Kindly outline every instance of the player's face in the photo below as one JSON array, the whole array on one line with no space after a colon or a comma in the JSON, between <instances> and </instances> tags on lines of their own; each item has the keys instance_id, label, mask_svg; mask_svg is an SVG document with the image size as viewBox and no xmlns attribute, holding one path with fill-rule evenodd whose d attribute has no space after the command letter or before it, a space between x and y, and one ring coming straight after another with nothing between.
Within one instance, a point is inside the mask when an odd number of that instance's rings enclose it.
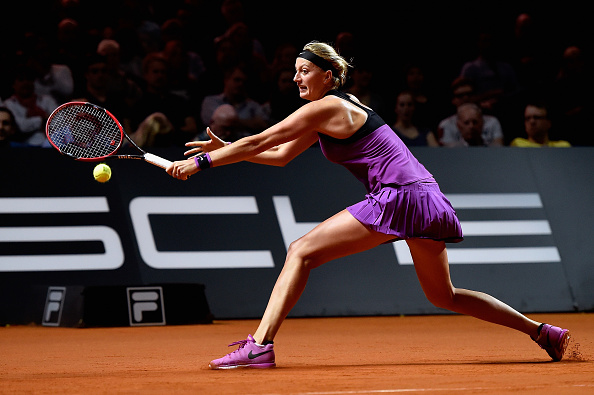
<instances>
[{"instance_id":1,"label":"player's face","mask_svg":"<svg viewBox=\"0 0 594 395\"><path fill-rule=\"evenodd\" d=\"M299 93L301 98L312 101L319 99L329 90L328 82L332 80L330 71L324 71L319 67L307 60L302 58L297 58L295 65L296 73L293 79L299 88Z\"/></svg>"}]
</instances>

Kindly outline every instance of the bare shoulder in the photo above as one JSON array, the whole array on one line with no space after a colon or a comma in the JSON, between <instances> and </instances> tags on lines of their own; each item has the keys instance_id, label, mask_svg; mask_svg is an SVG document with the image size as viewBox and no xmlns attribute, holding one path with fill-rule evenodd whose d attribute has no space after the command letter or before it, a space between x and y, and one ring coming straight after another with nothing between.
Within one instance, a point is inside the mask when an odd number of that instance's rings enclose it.
<instances>
[{"instance_id":1,"label":"bare shoulder","mask_svg":"<svg viewBox=\"0 0 594 395\"><path fill-rule=\"evenodd\" d=\"M305 113L312 115L319 115L327 117L342 111L348 110L348 102L335 96L327 96L318 100L312 101L302 106L298 112Z\"/></svg>"},{"instance_id":2,"label":"bare shoulder","mask_svg":"<svg viewBox=\"0 0 594 395\"><path fill-rule=\"evenodd\" d=\"M362 110L356 105L349 101L339 97L335 96L327 96L322 99L318 101L323 108L330 109L338 112L343 111L350 111L361 112ZM361 106L367 107L359 101L357 97L351 94L347 93L347 94L351 100Z\"/></svg>"},{"instance_id":3,"label":"bare shoulder","mask_svg":"<svg viewBox=\"0 0 594 395\"><path fill-rule=\"evenodd\" d=\"M327 96L314 102L310 102L305 106L311 106L309 114L316 121L311 123L315 125L317 131L331 136L337 138L345 138L350 136L364 124L367 117L366 112L351 102L335 96Z\"/></svg>"}]
</instances>

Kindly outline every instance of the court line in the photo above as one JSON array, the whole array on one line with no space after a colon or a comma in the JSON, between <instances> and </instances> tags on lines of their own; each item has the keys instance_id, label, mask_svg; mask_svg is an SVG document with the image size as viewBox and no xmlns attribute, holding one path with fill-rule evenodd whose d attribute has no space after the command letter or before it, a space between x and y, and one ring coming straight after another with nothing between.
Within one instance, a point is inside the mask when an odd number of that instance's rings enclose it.
<instances>
[{"instance_id":1,"label":"court line","mask_svg":"<svg viewBox=\"0 0 594 395\"><path fill-rule=\"evenodd\" d=\"M527 386L483 387L472 387L450 388L410 388L394 389L372 390L356 390L334 391L323 391L286 393L283 395L336 395L369 394L400 393L434 392L443 391L490 391L513 390L521 391L522 390L529 390L547 388L547 389L554 388L594 388L594 384L574 384L572 385L561 385L553 386L549 385ZM264 395L281 395L278 392Z\"/></svg>"}]
</instances>

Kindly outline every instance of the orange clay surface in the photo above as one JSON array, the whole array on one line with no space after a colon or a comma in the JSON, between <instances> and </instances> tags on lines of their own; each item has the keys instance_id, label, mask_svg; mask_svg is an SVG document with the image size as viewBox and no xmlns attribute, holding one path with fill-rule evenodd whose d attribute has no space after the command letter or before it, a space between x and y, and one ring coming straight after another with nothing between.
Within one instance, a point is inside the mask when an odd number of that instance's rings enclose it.
<instances>
[{"instance_id":1,"label":"orange clay surface","mask_svg":"<svg viewBox=\"0 0 594 395\"><path fill-rule=\"evenodd\" d=\"M207 325L109 328L57 328L30 326L13 326L0 328L0 394L311 394L513 394L594 394L594 313L534 315L530 318L569 328L572 336L564 361L555 363L524 334L468 317L454 315L436 316L335 318L287 319L275 340L277 369L208 370L208 362L236 349L225 345L246 338L257 326L257 320L226 320Z\"/></svg>"}]
</instances>

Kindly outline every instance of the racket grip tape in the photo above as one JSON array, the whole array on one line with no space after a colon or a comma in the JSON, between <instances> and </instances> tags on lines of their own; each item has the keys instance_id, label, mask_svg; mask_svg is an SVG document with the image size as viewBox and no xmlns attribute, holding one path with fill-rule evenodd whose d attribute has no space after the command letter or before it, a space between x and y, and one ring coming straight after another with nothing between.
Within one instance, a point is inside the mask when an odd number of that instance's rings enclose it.
<instances>
[{"instance_id":1,"label":"racket grip tape","mask_svg":"<svg viewBox=\"0 0 594 395\"><path fill-rule=\"evenodd\" d=\"M169 167L172 163L171 161L165 159L150 153L145 153L144 156L145 161L162 168L165 169Z\"/></svg>"}]
</instances>

